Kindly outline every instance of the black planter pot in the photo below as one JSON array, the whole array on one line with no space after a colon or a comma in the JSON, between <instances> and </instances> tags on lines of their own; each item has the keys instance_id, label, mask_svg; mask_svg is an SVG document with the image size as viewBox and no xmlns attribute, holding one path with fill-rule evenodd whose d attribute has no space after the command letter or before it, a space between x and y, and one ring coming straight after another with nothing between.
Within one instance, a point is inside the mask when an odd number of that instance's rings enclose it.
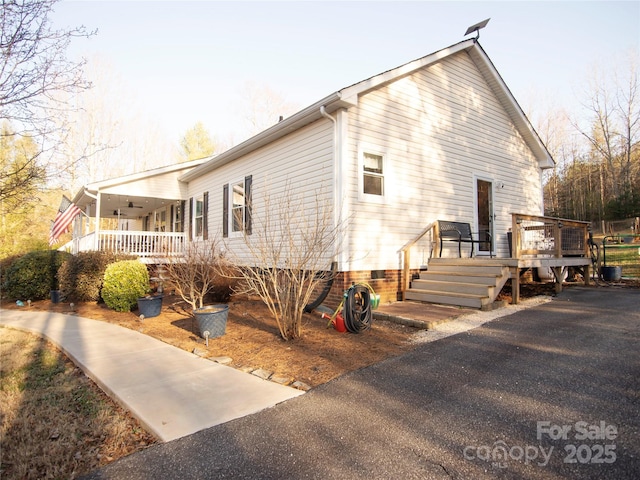
<instances>
[{"instance_id":1,"label":"black planter pot","mask_svg":"<svg viewBox=\"0 0 640 480\"><path fill-rule=\"evenodd\" d=\"M151 318L160 315L162 305L163 295L157 295L153 296L141 297L137 299L139 313L145 317L143 318Z\"/></svg>"},{"instance_id":2,"label":"black planter pot","mask_svg":"<svg viewBox=\"0 0 640 480\"><path fill-rule=\"evenodd\" d=\"M621 266L602 266L601 271L602 277L604 281L616 282L621 280Z\"/></svg>"},{"instance_id":3,"label":"black planter pot","mask_svg":"<svg viewBox=\"0 0 640 480\"><path fill-rule=\"evenodd\" d=\"M218 337L224 335L225 332L229 309L229 305L220 304L200 308L194 310L194 315L197 321L201 337L206 339Z\"/></svg>"},{"instance_id":4,"label":"black planter pot","mask_svg":"<svg viewBox=\"0 0 640 480\"><path fill-rule=\"evenodd\" d=\"M60 290L50 290L50 294L51 302L55 304L59 303L61 299L61 294Z\"/></svg>"}]
</instances>

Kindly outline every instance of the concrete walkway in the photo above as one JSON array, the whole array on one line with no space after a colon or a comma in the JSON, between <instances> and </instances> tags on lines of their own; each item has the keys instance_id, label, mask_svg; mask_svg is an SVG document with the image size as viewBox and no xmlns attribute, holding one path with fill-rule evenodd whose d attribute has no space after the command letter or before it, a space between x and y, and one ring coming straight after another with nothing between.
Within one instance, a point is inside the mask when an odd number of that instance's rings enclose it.
<instances>
[{"instance_id":1,"label":"concrete walkway","mask_svg":"<svg viewBox=\"0 0 640 480\"><path fill-rule=\"evenodd\" d=\"M94 381L107 393L124 407L161 441L167 442L228 421L269 408L279 403L302 394L300 390L283 386L202 358L135 331L104 322L51 312L32 312L0 309L0 324L41 335L57 345Z\"/></svg>"}]
</instances>

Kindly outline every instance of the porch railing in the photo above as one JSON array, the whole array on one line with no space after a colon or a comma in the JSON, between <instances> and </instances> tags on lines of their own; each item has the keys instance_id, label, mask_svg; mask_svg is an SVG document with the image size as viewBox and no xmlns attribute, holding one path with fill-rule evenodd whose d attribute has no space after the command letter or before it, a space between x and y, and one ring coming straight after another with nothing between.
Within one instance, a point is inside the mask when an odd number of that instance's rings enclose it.
<instances>
[{"instance_id":1,"label":"porch railing","mask_svg":"<svg viewBox=\"0 0 640 480\"><path fill-rule=\"evenodd\" d=\"M582 256L589 257L590 253L589 246L589 222L550 217L519 214L512 214L511 257L519 259L530 257L544 256L560 258L570 256Z\"/></svg>"},{"instance_id":2,"label":"porch railing","mask_svg":"<svg viewBox=\"0 0 640 480\"><path fill-rule=\"evenodd\" d=\"M161 258L178 256L184 254L185 234L181 232L155 232L133 231L101 230L73 240L73 253L96 250L135 255L142 259Z\"/></svg>"}]
</instances>

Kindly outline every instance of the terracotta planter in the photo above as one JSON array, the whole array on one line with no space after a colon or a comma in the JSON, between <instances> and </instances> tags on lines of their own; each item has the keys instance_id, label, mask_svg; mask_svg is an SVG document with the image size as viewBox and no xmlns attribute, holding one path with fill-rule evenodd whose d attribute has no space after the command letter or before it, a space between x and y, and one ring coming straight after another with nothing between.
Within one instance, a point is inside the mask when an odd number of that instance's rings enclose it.
<instances>
[{"instance_id":1,"label":"terracotta planter","mask_svg":"<svg viewBox=\"0 0 640 480\"><path fill-rule=\"evenodd\" d=\"M141 297L137 299L139 313L145 317L143 318L151 318L160 315L161 311L163 296L161 295L156 295L154 296Z\"/></svg>"},{"instance_id":2,"label":"terracotta planter","mask_svg":"<svg viewBox=\"0 0 640 480\"><path fill-rule=\"evenodd\" d=\"M224 335L228 316L229 306L222 304L217 305L207 306L194 310L194 315L197 321L200 334L201 337L206 339L218 337Z\"/></svg>"}]
</instances>

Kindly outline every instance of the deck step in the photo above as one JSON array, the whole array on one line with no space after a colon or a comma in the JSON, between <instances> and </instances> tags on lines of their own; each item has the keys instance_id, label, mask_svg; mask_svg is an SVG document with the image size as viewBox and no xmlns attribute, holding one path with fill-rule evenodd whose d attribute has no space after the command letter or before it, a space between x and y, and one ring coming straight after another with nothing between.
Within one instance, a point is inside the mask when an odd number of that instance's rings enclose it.
<instances>
[{"instance_id":1,"label":"deck step","mask_svg":"<svg viewBox=\"0 0 640 480\"><path fill-rule=\"evenodd\" d=\"M419 278L412 280L410 288L405 293L405 299L426 302L475 308L484 308L493 302L510 275L509 265L494 259L431 259L428 270L420 272Z\"/></svg>"},{"instance_id":2,"label":"deck step","mask_svg":"<svg viewBox=\"0 0 640 480\"><path fill-rule=\"evenodd\" d=\"M488 274L473 272L473 273L438 271L425 271L420 273L419 280L435 281L457 283L470 283L484 285L491 285L496 286L502 276L497 274Z\"/></svg>"},{"instance_id":3,"label":"deck step","mask_svg":"<svg viewBox=\"0 0 640 480\"><path fill-rule=\"evenodd\" d=\"M455 293L470 294L472 295L491 296L496 285L495 284L479 283L474 283L463 281L446 281L423 279L413 280L410 288L417 290L433 291Z\"/></svg>"},{"instance_id":4,"label":"deck step","mask_svg":"<svg viewBox=\"0 0 640 480\"><path fill-rule=\"evenodd\" d=\"M428 271L431 272L453 272L469 274L478 274L490 275L488 274L497 275L501 275L504 265L496 264L480 265L476 264L472 265L456 264L430 263Z\"/></svg>"},{"instance_id":5,"label":"deck step","mask_svg":"<svg viewBox=\"0 0 640 480\"><path fill-rule=\"evenodd\" d=\"M410 300L426 302L482 309L483 305L487 305L492 302L488 296L472 295L468 294L444 292L424 290L417 290L409 289L405 294L405 299Z\"/></svg>"}]
</instances>

